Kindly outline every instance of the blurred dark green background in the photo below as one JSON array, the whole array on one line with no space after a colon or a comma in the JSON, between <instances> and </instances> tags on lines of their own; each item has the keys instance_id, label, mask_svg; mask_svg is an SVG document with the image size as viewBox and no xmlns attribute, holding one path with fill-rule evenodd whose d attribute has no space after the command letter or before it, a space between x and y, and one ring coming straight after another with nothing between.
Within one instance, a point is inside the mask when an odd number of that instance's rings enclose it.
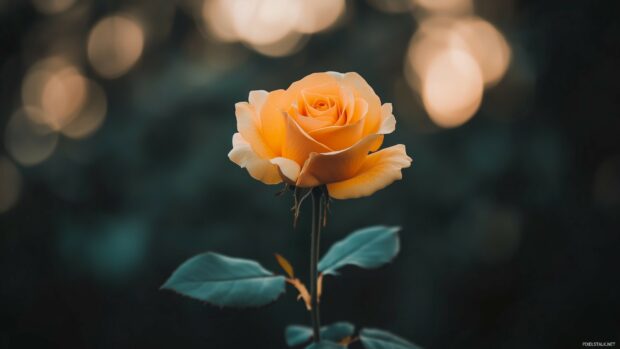
<instances>
[{"instance_id":1,"label":"blurred dark green background","mask_svg":"<svg viewBox=\"0 0 620 349\"><path fill-rule=\"evenodd\" d=\"M385 102L393 102L398 123L396 132L386 138L385 145L404 143L415 162L400 181L368 198L334 202L323 238L323 250L356 228L377 224L402 225L400 256L390 265L374 271L346 270L341 277L326 279L321 311L324 324L345 319L358 325L385 328L428 348L581 348L584 341L618 341L620 333L620 223L620 88L620 26L617 2L591 1L478 0L474 11L504 34L513 54L504 78L486 91L480 109L470 121L456 128L440 129L426 115L419 96L408 85L403 72L410 38L420 26L417 9L385 13L377 4L391 1L347 1L344 14L330 30L304 37L303 46L283 57L267 57L239 43L220 43L199 27L200 10L190 1L76 1L62 13L48 14L29 1L0 1L0 128L2 132L3 194L18 197L0 213L0 347L11 348L284 348L283 329L288 323L308 323L310 318L291 287L278 302L260 309L239 310L219 309L158 289L180 262L206 250L258 260L268 269L279 270L272 253L283 253L305 277L309 250L309 205L296 229L292 228L291 196L274 197L280 187L270 187L256 181L226 158L235 129L234 102L246 100L250 89L280 89L314 71L359 71ZM19 162L7 147L9 120L22 104L22 81L35 61L65 50L82 74L100 86L108 99L104 122L91 136L76 140L62 135L49 158L31 166ZM84 45L92 26L104 17L129 8L149 19L143 51L135 66L118 78L108 79L89 63Z\"/></svg>"}]
</instances>

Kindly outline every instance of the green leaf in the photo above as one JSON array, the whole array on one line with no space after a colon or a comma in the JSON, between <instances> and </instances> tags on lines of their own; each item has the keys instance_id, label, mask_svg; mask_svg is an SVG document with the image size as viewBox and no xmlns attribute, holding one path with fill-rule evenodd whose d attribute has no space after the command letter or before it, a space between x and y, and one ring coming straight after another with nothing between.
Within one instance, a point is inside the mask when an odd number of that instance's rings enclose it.
<instances>
[{"instance_id":1,"label":"green leaf","mask_svg":"<svg viewBox=\"0 0 620 349\"><path fill-rule=\"evenodd\" d=\"M338 342L346 337L353 335L355 329L354 325L348 322L337 322L323 327L322 327L320 331L321 335L321 339L324 339L336 342Z\"/></svg>"},{"instance_id":2,"label":"green leaf","mask_svg":"<svg viewBox=\"0 0 620 349\"><path fill-rule=\"evenodd\" d=\"M345 347L337 343L325 340L321 340L321 341L317 343L313 343L307 346L306 349L341 349L345 348Z\"/></svg>"},{"instance_id":3,"label":"green leaf","mask_svg":"<svg viewBox=\"0 0 620 349\"><path fill-rule=\"evenodd\" d=\"M294 270L292 266L288 260L281 255L277 253L275 253L275 257L278 263L290 278L294 278Z\"/></svg>"},{"instance_id":4,"label":"green leaf","mask_svg":"<svg viewBox=\"0 0 620 349\"><path fill-rule=\"evenodd\" d=\"M186 296L221 306L241 307L265 305L277 299L285 290L285 277L276 275L265 269L257 262L250 260L233 258L211 252L207 252L193 257L182 264L165 283L161 288L172 290Z\"/></svg>"},{"instance_id":5,"label":"green leaf","mask_svg":"<svg viewBox=\"0 0 620 349\"><path fill-rule=\"evenodd\" d=\"M377 329L369 328L365 328L360 331L359 336L362 344L365 349L420 349L422 348L412 343L389 332Z\"/></svg>"},{"instance_id":6,"label":"green leaf","mask_svg":"<svg viewBox=\"0 0 620 349\"><path fill-rule=\"evenodd\" d=\"M374 226L358 230L352 233L344 239L334 244L320 261L318 267L319 273L337 275L337 270L347 265L353 265L368 269L375 268L385 264L393 259L399 253L399 240L397 232L401 229L398 227Z\"/></svg>"},{"instance_id":7,"label":"green leaf","mask_svg":"<svg viewBox=\"0 0 620 349\"><path fill-rule=\"evenodd\" d=\"M353 334L355 329L354 325L348 322L337 322L320 328L321 339L336 342L338 342L348 336ZM285 330L285 339L288 346L296 346L308 342L313 336L313 332L311 328L307 326L297 325L289 325Z\"/></svg>"},{"instance_id":8,"label":"green leaf","mask_svg":"<svg viewBox=\"0 0 620 349\"><path fill-rule=\"evenodd\" d=\"M285 330L285 340L288 346L296 346L305 343L311 339L313 335L313 331L310 327L299 325L288 325Z\"/></svg>"}]
</instances>

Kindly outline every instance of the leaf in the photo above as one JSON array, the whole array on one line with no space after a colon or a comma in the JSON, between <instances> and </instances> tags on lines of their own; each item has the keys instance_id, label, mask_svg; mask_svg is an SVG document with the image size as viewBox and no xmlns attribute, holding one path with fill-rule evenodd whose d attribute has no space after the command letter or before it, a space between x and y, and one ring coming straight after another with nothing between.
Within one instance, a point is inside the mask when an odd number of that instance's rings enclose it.
<instances>
[{"instance_id":1,"label":"leaf","mask_svg":"<svg viewBox=\"0 0 620 349\"><path fill-rule=\"evenodd\" d=\"M348 322L338 322L322 327L320 331L321 333L321 339L324 339L336 342L338 342L347 337L353 335L355 330L355 326Z\"/></svg>"},{"instance_id":2,"label":"leaf","mask_svg":"<svg viewBox=\"0 0 620 349\"><path fill-rule=\"evenodd\" d=\"M311 296L306 287L299 279L295 278L296 279L286 279L286 281L297 289L299 293L297 299L303 299L306 306L306 308L309 312L312 308L311 301Z\"/></svg>"},{"instance_id":3,"label":"leaf","mask_svg":"<svg viewBox=\"0 0 620 349\"><path fill-rule=\"evenodd\" d=\"M278 298L285 290L285 276L276 275L265 269L257 262L250 260L229 257L211 252L208 252L192 257L175 270L171 276L162 287L192 298L208 302L215 305L237 307L258 306L267 304Z\"/></svg>"},{"instance_id":4,"label":"leaf","mask_svg":"<svg viewBox=\"0 0 620 349\"><path fill-rule=\"evenodd\" d=\"M294 278L294 271L292 266L288 260L279 254L276 253L275 256L278 263L290 278Z\"/></svg>"},{"instance_id":5,"label":"leaf","mask_svg":"<svg viewBox=\"0 0 620 349\"><path fill-rule=\"evenodd\" d=\"M347 346L351 344L351 343L355 341L355 340L352 336L348 336L337 342L341 345L345 347L349 347Z\"/></svg>"},{"instance_id":6,"label":"leaf","mask_svg":"<svg viewBox=\"0 0 620 349\"><path fill-rule=\"evenodd\" d=\"M311 339L313 335L313 331L310 327L299 325L288 325L285 330L285 340L288 346L296 346L305 343Z\"/></svg>"},{"instance_id":7,"label":"leaf","mask_svg":"<svg viewBox=\"0 0 620 349\"><path fill-rule=\"evenodd\" d=\"M399 253L399 240L397 232L401 229L398 227L374 226L358 230L352 233L344 239L334 244L320 261L318 267L319 272L325 274L338 275L337 270L347 265L353 265L364 268L373 269L385 264L393 259Z\"/></svg>"},{"instance_id":8,"label":"leaf","mask_svg":"<svg viewBox=\"0 0 620 349\"><path fill-rule=\"evenodd\" d=\"M354 325L348 322L338 322L321 327L320 332L322 340L326 340L334 342L338 342L343 339L353 334L355 329ZM297 325L289 325L285 330L285 339L288 346L296 346L305 343L313 338L313 332L311 328L307 326Z\"/></svg>"},{"instance_id":9,"label":"leaf","mask_svg":"<svg viewBox=\"0 0 620 349\"><path fill-rule=\"evenodd\" d=\"M369 328L365 328L360 331L359 336L362 344L365 349L420 349L422 348L412 343L389 332L377 329Z\"/></svg>"},{"instance_id":10,"label":"leaf","mask_svg":"<svg viewBox=\"0 0 620 349\"><path fill-rule=\"evenodd\" d=\"M342 349L346 347L330 341L325 340L321 340L321 341L317 343L313 343L307 346L306 349Z\"/></svg>"}]
</instances>

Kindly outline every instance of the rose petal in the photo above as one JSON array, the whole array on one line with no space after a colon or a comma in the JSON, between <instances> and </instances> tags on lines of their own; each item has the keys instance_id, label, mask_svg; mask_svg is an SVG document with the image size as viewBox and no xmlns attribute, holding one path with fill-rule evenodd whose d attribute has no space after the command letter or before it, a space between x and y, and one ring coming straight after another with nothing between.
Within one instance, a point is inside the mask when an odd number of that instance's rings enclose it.
<instances>
[{"instance_id":1,"label":"rose petal","mask_svg":"<svg viewBox=\"0 0 620 349\"><path fill-rule=\"evenodd\" d=\"M259 116L263 106L267 98L269 93L267 91L263 90L252 90L254 91L250 91L248 99L249 103L254 106L254 107L256 111L256 115Z\"/></svg>"},{"instance_id":2,"label":"rose petal","mask_svg":"<svg viewBox=\"0 0 620 349\"><path fill-rule=\"evenodd\" d=\"M315 152L320 153L330 152L333 150L314 139L305 132L291 116L287 114L282 114L286 121L286 135L284 138L284 144L282 150L282 156L289 159L293 160L301 165L306 161L311 153Z\"/></svg>"},{"instance_id":3,"label":"rose petal","mask_svg":"<svg viewBox=\"0 0 620 349\"><path fill-rule=\"evenodd\" d=\"M381 125L378 132L380 134L387 134L391 133L395 130L396 124L396 120L393 114L393 108L391 103L384 103L381 108L382 114L382 120Z\"/></svg>"},{"instance_id":4,"label":"rose petal","mask_svg":"<svg viewBox=\"0 0 620 349\"><path fill-rule=\"evenodd\" d=\"M328 116L318 117L314 117L302 115L297 106L295 104L289 108L288 113L290 115L295 119L302 129L306 130L312 130L321 128L329 126L333 124L333 118Z\"/></svg>"},{"instance_id":5,"label":"rose petal","mask_svg":"<svg viewBox=\"0 0 620 349\"><path fill-rule=\"evenodd\" d=\"M276 156L282 155L282 146L284 142L284 133L286 128L285 124L285 120L282 113L289 108L290 104L287 104L286 90L276 90L269 93L263 105L260 113L261 125L261 131L265 141Z\"/></svg>"},{"instance_id":6,"label":"rose petal","mask_svg":"<svg viewBox=\"0 0 620 349\"><path fill-rule=\"evenodd\" d=\"M401 144L386 148L369 155L356 175L349 179L334 183L327 184L328 191L330 196L336 199L343 199L356 198L368 196L379 190L384 188L393 182L402 178L401 170L410 166L412 159L406 153L405 146Z\"/></svg>"},{"instance_id":7,"label":"rose petal","mask_svg":"<svg viewBox=\"0 0 620 349\"><path fill-rule=\"evenodd\" d=\"M380 148L382 144L384 139L384 135L378 134L379 136L371 146L370 149L371 152L375 152L376 151Z\"/></svg>"},{"instance_id":8,"label":"rose petal","mask_svg":"<svg viewBox=\"0 0 620 349\"><path fill-rule=\"evenodd\" d=\"M278 166L275 165L268 160L260 157L252 148L248 142L243 137L240 133L235 133L233 136L233 148L228 155L229 159L238 165L242 168L246 168L252 177L266 184L277 184L282 182L282 179L278 170Z\"/></svg>"},{"instance_id":9,"label":"rose petal","mask_svg":"<svg viewBox=\"0 0 620 349\"><path fill-rule=\"evenodd\" d=\"M246 102L240 102L235 104L235 112L237 123L237 130L250 145L253 149L260 157L270 159L268 158L276 157L274 151L269 147L259 129L258 124L259 120L255 112L254 107Z\"/></svg>"},{"instance_id":10,"label":"rose petal","mask_svg":"<svg viewBox=\"0 0 620 349\"><path fill-rule=\"evenodd\" d=\"M313 96L337 96L340 91L340 86L335 79L328 75L327 75L330 82L324 83L318 85L302 87L299 91L301 95Z\"/></svg>"},{"instance_id":11,"label":"rose petal","mask_svg":"<svg viewBox=\"0 0 620 349\"><path fill-rule=\"evenodd\" d=\"M304 187L311 187L323 184L345 180L355 175L363 164L372 145L380 135L373 134L364 138L354 145L344 150L326 153L312 153L302 168L301 172L297 181L297 186Z\"/></svg>"},{"instance_id":12,"label":"rose petal","mask_svg":"<svg viewBox=\"0 0 620 349\"><path fill-rule=\"evenodd\" d=\"M338 115L338 108L336 105L332 105L326 109L321 110L317 109L312 106L308 106L306 107L308 114L308 116L310 116L314 118L323 118L327 119L327 118L331 121L332 125L333 123L336 119Z\"/></svg>"},{"instance_id":13,"label":"rose petal","mask_svg":"<svg viewBox=\"0 0 620 349\"><path fill-rule=\"evenodd\" d=\"M392 113L392 103L384 103L381 110L382 112L382 121L378 131L376 132L382 136L378 138L371 148L371 151L374 152L378 150L381 146L384 139L383 135L391 133L395 130L396 121L394 116Z\"/></svg>"},{"instance_id":14,"label":"rose petal","mask_svg":"<svg viewBox=\"0 0 620 349\"><path fill-rule=\"evenodd\" d=\"M340 86L340 104L341 106L338 120L333 124L335 125L342 126L346 124L350 121L348 116L353 114L355 109L356 99L353 91L349 88L345 86ZM366 106L366 113L367 111L367 104Z\"/></svg>"},{"instance_id":15,"label":"rose petal","mask_svg":"<svg viewBox=\"0 0 620 349\"><path fill-rule=\"evenodd\" d=\"M341 150L351 146L361 139L364 126L364 120L362 119L355 123L344 126L331 126L322 128L309 132L310 136L325 145L335 150Z\"/></svg>"},{"instance_id":16,"label":"rose petal","mask_svg":"<svg viewBox=\"0 0 620 349\"><path fill-rule=\"evenodd\" d=\"M333 76L327 73L313 73L305 77L300 80L293 83L288 87L286 91L290 100L289 102L291 103L297 99L303 89L315 87L323 85L327 85L336 82Z\"/></svg>"},{"instance_id":17,"label":"rose petal","mask_svg":"<svg viewBox=\"0 0 620 349\"><path fill-rule=\"evenodd\" d=\"M278 167L281 176L283 180L284 180L289 184L294 185L299 175L300 170L300 166L293 160L281 157L277 157L270 160L270 162Z\"/></svg>"},{"instance_id":18,"label":"rose petal","mask_svg":"<svg viewBox=\"0 0 620 349\"><path fill-rule=\"evenodd\" d=\"M301 101L301 106L305 111L304 115L308 116L317 117L328 116L332 123L335 121L338 115L338 104L335 102L340 99L337 95L309 93L307 89L302 91L301 98L298 102L298 105ZM314 105L318 101L322 101L326 103L328 107L322 110L316 109Z\"/></svg>"},{"instance_id":19,"label":"rose petal","mask_svg":"<svg viewBox=\"0 0 620 349\"><path fill-rule=\"evenodd\" d=\"M344 85L352 89L357 97L364 99L368 104L368 111L366 123L364 130L364 135L375 133L378 131L382 121L381 112L381 101L370 85L357 73L353 72L349 72L344 74L332 72L328 72L331 76L338 80Z\"/></svg>"}]
</instances>

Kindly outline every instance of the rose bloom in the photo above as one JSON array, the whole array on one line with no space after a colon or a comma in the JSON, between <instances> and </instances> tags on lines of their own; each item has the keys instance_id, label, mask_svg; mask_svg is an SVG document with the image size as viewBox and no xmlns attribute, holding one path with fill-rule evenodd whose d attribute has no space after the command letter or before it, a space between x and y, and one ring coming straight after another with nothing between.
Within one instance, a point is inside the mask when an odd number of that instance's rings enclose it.
<instances>
[{"instance_id":1,"label":"rose bloom","mask_svg":"<svg viewBox=\"0 0 620 349\"><path fill-rule=\"evenodd\" d=\"M241 167L246 168L252 177L266 184L277 184L283 182L299 187L311 187L326 185L330 196L337 199L357 198L370 195L397 180L402 178L401 169L410 166L412 159L406 154L405 145L397 145L379 150L385 135L394 131L396 123L390 102L383 104L373 90L359 74L353 72L344 74L333 72L311 74L292 84L287 90L263 91L250 91L249 102L240 102L236 104L237 133L233 135L233 148L228 155L230 159Z\"/></svg>"}]
</instances>

